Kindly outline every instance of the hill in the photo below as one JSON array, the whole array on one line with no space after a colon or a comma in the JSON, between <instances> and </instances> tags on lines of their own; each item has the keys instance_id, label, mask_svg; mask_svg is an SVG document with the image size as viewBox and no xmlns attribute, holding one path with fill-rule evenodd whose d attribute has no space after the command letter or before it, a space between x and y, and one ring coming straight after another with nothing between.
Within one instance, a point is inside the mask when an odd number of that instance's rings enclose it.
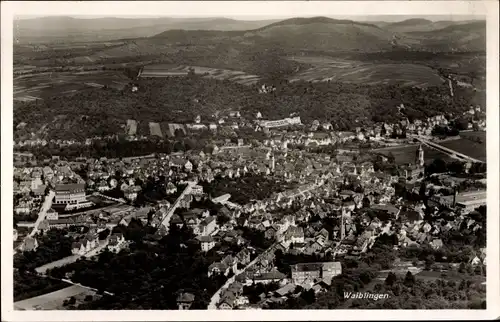
<instances>
[{"instance_id":1,"label":"hill","mask_svg":"<svg viewBox=\"0 0 500 322\"><path fill-rule=\"evenodd\" d=\"M320 50L343 51L357 50L362 51L370 51L388 49L392 48L391 42L392 34L372 24L362 23L349 20L339 20L323 17L316 17L312 18L293 18L270 24L254 30L227 32L218 32L208 33L204 31L166 31L155 36L152 38L168 38L178 42L192 42L193 38L204 42L215 41L229 41L236 45L243 44L247 46L268 48L273 47L279 47L286 51L307 50Z\"/></svg>"},{"instance_id":2,"label":"hill","mask_svg":"<svg viewBox=\"0 0 500 322\"><path fill-rule=\"evenodd\" d=\"M402 33L423 32L427 32L434 31L442 29L449 27L465 25L475 21L457 21L445 20L433 21L425 19L408 19L403 21L387 24L383 26L386 30L394 32Z\"/></svg>"},{"instance_id":3,"label":"hill","mask_svg":"<svg viewBox=\"0 0 500 322\"><path fill-rule=\"evenodd\" d=\"M388 26L389 27L407 26L424 25L430 24L434 23L430 20L418 18L413 18L415 19L409 19L393 23Z\"/></svg>"},{"instance_id":4,"label":"hill","mask_svg":"<svg viewBox=\"0 0 500 322\"><path fill-rule=\"evenodd\" d=\"M247 21L223 18L103 18L87 19L61 16L63 17L47 17L17 20L14 23L14 35L21 43L38 42L54 42L111 40L123 38L132 38L149 37L167 30L179 29L188 30L241 30L256 29L274 22L278 20L265 20Z\"/></svg>"},{"instance_id":5,"label":"hill","mask_svg":"<svg viewBox=\"0 0 500 322\"><path fill-rule=\"evenodd\" d=\"M321 17L303 18L292 18L273 23L259 29L261 30L271 28L277 26L301 25L302 25L323 23L326 24L335 24L339 25L343 24L356 25L374 27L378 28L376 25L348 20L344 19L342 20L325 17Z\"/></svg>"},{"instance_id":6,"label":"hill","mask_svg":"<svg viewBox=\"0 0 500 322\"><path fill-rule=\"evenodd\" d=\"M419 40L421 48L426 48L438 51L442 51L446 50L453 51L485 51L486 45L486 21L474 21L472 22L464 22L447 26L443 28L430 31L415 31L406 33L408 36Z\"/></svg>"}]
</instances>

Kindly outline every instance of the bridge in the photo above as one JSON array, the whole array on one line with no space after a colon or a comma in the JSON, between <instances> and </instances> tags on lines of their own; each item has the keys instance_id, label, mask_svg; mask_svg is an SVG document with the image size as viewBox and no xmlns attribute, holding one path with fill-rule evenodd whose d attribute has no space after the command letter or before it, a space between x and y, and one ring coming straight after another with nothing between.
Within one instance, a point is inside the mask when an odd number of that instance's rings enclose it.
<instances>
[{"instance_id":1,"label":"bridge","mask_svg":"<svg viewBox=\"0 0 500 322\"><path fill-rule=\"evenodd\" d=\"M164 225L168 232L170 221L175 211L179 206L182 199L191 192L193 186L197 185L197 182L190 181L187 185L183 192L181 194L176 200L172 206L168 209L167 213L163 217L160 223L162 225Z\"/></svg>"},{"instance_id":2,"label":"bridge","mask_svg":"<svg viewBox=\"0 0 500 322\"><path fill-rule=\"evenodd\" d=\"M457 159L461 161L468 161L476 163L484 163L484 161L479 160L459 152L443 146L439 144L426 139L420 136L415 136L413 137L422 143L432 148L447 154L451 156L452 158Z\"/></svg>"}]
</instances>

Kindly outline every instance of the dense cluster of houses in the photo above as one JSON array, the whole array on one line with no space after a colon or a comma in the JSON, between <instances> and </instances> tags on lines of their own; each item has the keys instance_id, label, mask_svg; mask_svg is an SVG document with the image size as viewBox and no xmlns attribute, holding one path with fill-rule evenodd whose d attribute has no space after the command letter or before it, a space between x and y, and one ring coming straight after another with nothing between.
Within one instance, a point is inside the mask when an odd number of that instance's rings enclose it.
<instances>
[{"instance_id":1,"label":"dense cluster of houses","mask_svg":"<svg viewBox=\"0 0 500 322\"><path fill-rule=\"evenodd\" d=\"M235 276L234 281L223 289L217 306L221 309L246 308L250 306L248 298L242 295L244 286L277 282L281 286L271 294L262 294L259 307L297 295L297 287L317 293L325 291L333 278L342 272L341 259L348 257L355 258L368 251L381 234L396 235L398 242L395 248L417 245L428 245L435 249L443 248L442 232L466 229L476 232L482 225L469 217L469 213L486 201L484 192L446 196L435 194L431 201L437 203L433 214L439 218L430 223L423 220L425 206L421 203L406 203L395 197L394 183L402 183L399 176L375 171L372 161L355 148L339 148L336 155L310 152L289 147L297 145L322 146L353 141L382 141L402 132L428 135L436 125L447 125L445 116L439 115L420 121L403 120L397 124L383 124L350 132L334 132L332 124L315 121L307 131L272 131L264 141L248 143L239 138L234 144L231 140L217 141L200 153L194 151L115 159L101 158L87 158L72 162L51 160L51 167L19 167L14 169L14 191L18 196L14 210L15 214L25 214L38 210L48 187L55 190L53 206L38 227L42 232L52 228L88 227L92 230L73 243L71 253L82 256L101 245L96 233L120 224L127 226L134 217L158 229L160 236L169 232L162 223L167 216L170 224L192 229L201 252L221 252L219 246L231 244L242 250L235 252L231 250L222 251L221 258L209 265L207 275ZM208 196L201 183L210 183L221 178L234 180L251 175L264 175L290 184L291 188L280 192L271 192L264 198L239 205L230 199L232 195ZM156 183L162 178L166 196L177 196L187 182L196 182L187 193L173 203L162 199L153 207L136 208L130 205L142 191L144 182L152 178ZM60 216L61 211L84 209L94 205L86 199L89 194L102 194L117 189L123 192L124 199L107 198L119 204L113 211L95 210L73 216ZM288 273L277 271L274 252L279 249L287 255L318 255L325 261L294 264ZM418 190L416 183L423 175L423 151L420 147L413 165L407 167L403 177L408 190ZM244 229L261 233L273 246L259 255L243 236ZM122 234L113 234L107 238L107 249L117 253L128 244ZM188 309L194 300L191 293L180 293L177 301L181 309ZM191 204L208 199L221 206L216 212ZM28 237L20 250L35 250L38 246L37 239ZM281 122L261 121L258 130L267 131ZM448 207L453 221L444 220L438 206ZM484 256L479 254L471 262L485 262ZM86 180L75 173L85 168ZM234 121L240 117L238 112L227 116ZM333 220L335 226L326 229L325 222ZM287 123L297 123L297 117L292 117ZM222 223L217 220L219 216L228 219ZM217 127L229 125L219 121ZM202 124L198 117L194 124ZM173 212L172 207L182 210Z\"/></svg>"}]
</instances>

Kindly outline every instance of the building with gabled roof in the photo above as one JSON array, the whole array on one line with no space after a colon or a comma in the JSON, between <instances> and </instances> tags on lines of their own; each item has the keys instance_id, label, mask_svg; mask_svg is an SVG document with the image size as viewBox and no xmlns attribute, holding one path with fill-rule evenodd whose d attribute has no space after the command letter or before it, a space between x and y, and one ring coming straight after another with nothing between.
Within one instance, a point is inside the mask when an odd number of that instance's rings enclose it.
<instances>
[{"instance_id":1,"label":"building with gabled roof","mask_svg":"<svg viewBox=\"0 0 500 322\"><path fill-rule=\"evenodd\" d=\"M310 278L318 280L324 279L327 280L331 280L335 276L340 275L342 272L341 262L316 262L314 263L302 263L296 264L291 266L292 276L292 280L297 284L302 284L306 279Z\"/></svg>"}]
</instances>

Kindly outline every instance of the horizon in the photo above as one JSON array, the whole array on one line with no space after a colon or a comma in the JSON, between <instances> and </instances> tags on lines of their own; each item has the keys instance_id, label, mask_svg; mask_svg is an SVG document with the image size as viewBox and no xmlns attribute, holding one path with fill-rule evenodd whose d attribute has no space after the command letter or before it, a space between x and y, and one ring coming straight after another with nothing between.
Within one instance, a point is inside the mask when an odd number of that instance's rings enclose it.
<instances>
[{"instance_id":1,"label":"horizon","mask_svg":"<svg viewBox=\"0 0 500 322\"><path fill-rule=\"evenodd\" d=\"M14 20L31 20L53 18L70 18L79 20L116 19L130 19L134 20L147 19L229 19L239 21L252 21L275 20L283 20L295 18L302 18L325 17L339 20L344 19L356 21L373 22L387 22L392 23L404 21L412 19L425 19L433 22L442 21L458 21L481 20L486 20L484 15L408 15L404 14L386 15L337 15L333 16L329 15L302 15L298 16L260 15L245 16L223 15L219 16L207 15L208 16L193 15L189 16L185 15L157 16L159 15L68 15L62 14L60 15L21 15L14 17Z\"/></svg>"}]
</instances>

